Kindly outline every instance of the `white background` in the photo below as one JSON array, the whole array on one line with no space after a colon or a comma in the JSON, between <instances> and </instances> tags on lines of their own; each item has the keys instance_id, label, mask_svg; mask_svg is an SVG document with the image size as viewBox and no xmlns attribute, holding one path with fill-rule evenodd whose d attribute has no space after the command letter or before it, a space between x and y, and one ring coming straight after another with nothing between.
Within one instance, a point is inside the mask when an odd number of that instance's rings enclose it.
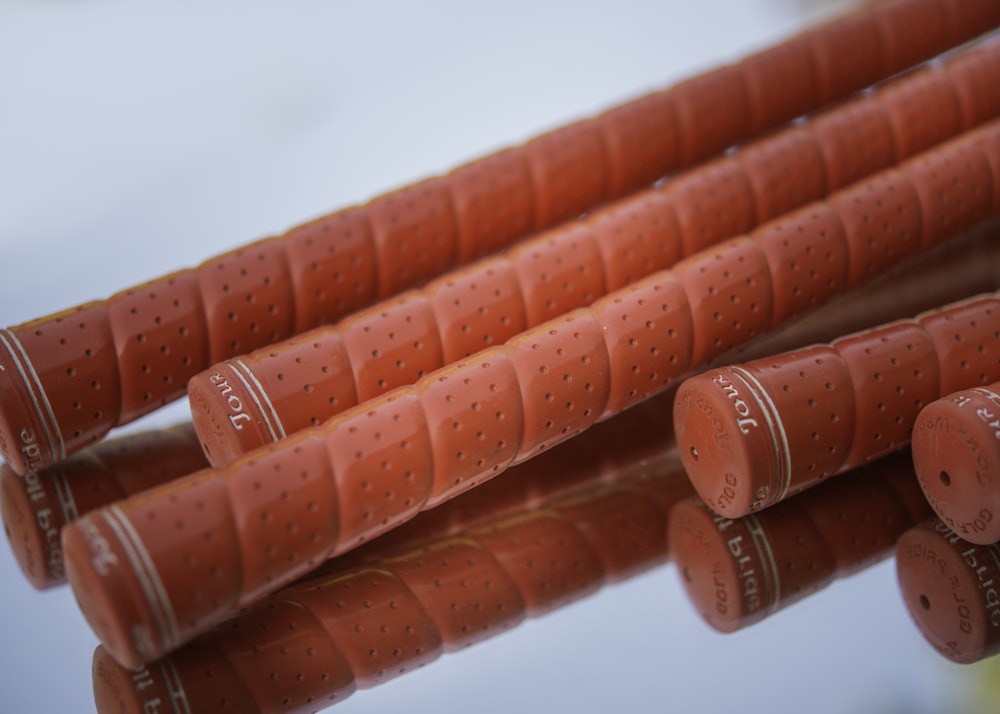
<instances>
[{"instance_id":1,"label":"white background","mask_svg":"<svg viewBox=\"0 0 1000 714\"><path fill-rule=\"evenodd\" d=\"M0 324L13 325L129 286L434 173L766 46L847 2L792 0L643 0L473 3L456 0L338 2L165 2L0 0ZM943 661L922 640L903 609L889 561L735 636L717 636L693 614L669 565L373 690L358 692L334 711L620 711L933 712L959 708L981 668L961 668ZM0 553L0 710L8 712L92 712L90 658L96 643L66 589L39 594L27 585L6 549ZM132 428L172 423L187 415L179 405Z\"/></svg>"}]
</instances>

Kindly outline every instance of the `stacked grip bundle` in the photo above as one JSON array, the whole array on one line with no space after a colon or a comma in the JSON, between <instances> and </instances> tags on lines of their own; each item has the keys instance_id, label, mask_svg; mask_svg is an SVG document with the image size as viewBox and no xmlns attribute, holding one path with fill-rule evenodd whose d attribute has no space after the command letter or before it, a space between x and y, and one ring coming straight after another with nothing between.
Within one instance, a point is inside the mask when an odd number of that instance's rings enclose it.
<instances>
[{"instance_id":1,"label":"stacked grip bundle","mask_svg":"<svg viewBox=\"0 0 1000 714\"><path fill-rule=\"evenodd\" d=\"M719 513L733 518L766 508L822 480L907 446L920 409L947 393L1000 378L1000 297L990 293L931 310L911 320L903 320L839 338L833 342L711 370L685 381L677 392L674 415L677 438L687 472L703 500Z\"/></svg>"},{"instance_id":2,"label":"stacked grip bundle","mask_svg":"<svg viewBox=\"0 0 1000 714\"><path fill-rule=\"evenodd\" d=\"M321 425L255 451L224 469L208 470L87 515L63 531L69 577L82 611L112 655L131 667L164 654L245 605L361 543L665 389L681 375L865 279L968 228L1000 210L1000 121L995 122L753 232L704 252L532 330L351 409Z\"/></svg>"},{"instance_id":3,"label":"stacked grip bundle","mask_svg":"<svg viewBox=\"0 0 1000 714\"><path fill-rule=\"evenodd\" d=\"M675 457L661 461L657 470L637 476L635 463L616 474L606 472L609 482L529 508L399 552L385 551L361 565L338 566L335 561L315 575L260 602L187 647L136 672L123 669L100 647L95 654L94 687L99 712L139 712L181 698L188 712L305 712L340 702L357 689L376 686L434 660L512 628L525 619L551 611L590 594L606 585L635 575L663 562L667 556L667 515L672 505L691 492ZM546 488L546 478L535 478L536 486ZM556 467L553 476L571 475Z\"/></svg>"},{"instance_id":4,"label":"stacked grip bundle","mask_svg":"<svg viewBox=\"0 0 1000 714\"><path fill-rule=\"evenodd\" d=\"M929 58L1000 24L1000 6L992 0L900 0L830 23L727 66L465 165L442 177L431 178L206 261L196 268L180 271L93 302L0 331L0 454L19 473L42 468L98 439L115 426L128 422L183 394L187 380L213 363L267 345L312 327L337 320L356 309L435 276L453 264L489 253L532 230L545 228L710 155L742 139Z\"/></svg>"},{"instance_id":5,"label":"stacked grip bundle","mask_svg":"<svg viewBox=\"0 0 1000 714\"><path fill-rule=\"evenodd\" d=\"M360 311L336 325L311 330L292 339L216 365L190 379L188 390L196 426L211 464L222 467L247 451L321 422L354 405L421 378L425 374L599 298L712 245L742 233L907 158L1000 115L1000 43L994 42L953 56L944 64L915 72L863 96L655 187L595 211L588 218L552 229L509 250L446 274L423 287Z\"/></svg>"},{"instance_id":6,"label":"stacked grip bundle","mask_svg":"<svg viewBox=\"0 0 1000 714\"><path fill-rule=\"evenodd\" d=\"M753 624L829 585L834 579L851 575L890 555L899 535L930 515L930 509L917 486L908 454L896 454L759 513L731 519L716 514L697 498L680 501L670 512L668 527L673 559L692 604L707 623L721 632L733 632Z\"/></svg>"},{"instance_id":7,"label":"stacked grip bundle","mask_svg":"<svg viewBox=\"0 0 1000 714\"><path fill-rule=\"evenodd\" d=\"M1000 541L1000 381L956 392L929 404L919 413L913 432L912 451L918 478L925 495L940 519L951 529L965 540L979 545L988 545ZM999 329L993 339L1000 339Z\"/></svg>"}]
</instances>

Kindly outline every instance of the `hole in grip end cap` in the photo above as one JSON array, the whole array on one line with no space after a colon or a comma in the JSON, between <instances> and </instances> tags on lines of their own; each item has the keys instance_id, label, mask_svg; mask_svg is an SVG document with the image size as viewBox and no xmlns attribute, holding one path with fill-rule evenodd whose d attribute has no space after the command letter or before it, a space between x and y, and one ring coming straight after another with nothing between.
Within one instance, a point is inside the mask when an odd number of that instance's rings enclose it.
<instances>
[{"instance_id":1,"label":"hole in grip end cap","mask_svg":"<svg viewBox=\"0 0 1000 714\"><path fill-rule=\"evenodd\" d=\"M914 428L911 447L914 465L921 488L938 517L965 540L982 545L1000 541L1000 382L986 388L976 388L959 392L931 403L920 412Z\"/></svg>"},{"instance_id":2,"label":"hole in grip end cap","mask_svg":"<svg viewBox=\"0 0 1000 714\"><path fill-rule=\"evenodd\" d=\"M690 498L677 503L669 514L668 535L672 556L689 599L702 618L713 628L724 633L731 633L757 623L775 612L825 587L835 578L835 562L821 535L807 515L791 501L779 504L765 512L733 520L715 514L700 499Z\"/></svg>"},{"instance_id":3,"label":"hole in grip end cap","mask_svg":"<svg viewBox=\"0 0 1000 714\"><path fill-rule=\"evenodd\" d=\"M259 385L256 377L248 370L241 369L238 360L219 363L215 369L202 372L188 381L188 395L192 419L206 457L211 465L217 468L227 465L255 448L278 441L285 436L284 428L265 391L254 387Z\"/></svg>"},{"instance_id":4,"label":"hole in grip end cap","mask_svg":"<svg viewBox=\"0 0 1000 714\"><path fill-rule=\"evenodd\" d=\"M751 396L745 380L728 368L721 368L687 379L681 384L674 401L673 417L676 437L683 466L697 493L715 511L729 517L737 517L769 505L768 495L778 492L773 476L783 471L776 435L768 427L769 419L759 402Z\"/></svg>"},{"instance_id":5,"label":"hole in grip end cap","mask_svg":"<svg viewBox=\"0 0 1000 714\"><path fill-rule=\"evenodd\" d=\"M679 388L674 410L675 427L682 461L699 495L713 510L733 518L764 508L813 485L839 470L852 437L853 395L844 363L830 347L820 345L735 366L718 368L686 380Z\"/></svg>"},{"instance_id":6,"label":"hole in grip end cap","mask_svg":"<svg viewBox=\"0 0 1000 714\"><path fill-rule=\"evenodd\" d=\"M170 651L233 613L240 577L241 560L235 525L226 503L226 483L210 470L205 471L148 492L152 497L139 496L87 514L63 528L62 544L68 578L81 612L106 649L122 665L134 669ZM198 510L213 515L208 523L185 530L184 517Z\"/></svg>"},{"instance_id":7,"label":"hole in grip end cap","mask_svg":"<svg viewBox=\"0 0 1000 714\"><path fill-rule=\"evenodd\" d=\"M904 533L896 543L896 566L898 583L909 614L924 637L942 656L957 663L970 664L1000 653L1000 545L975 545L963 540L938 519L930 519Z\"/></svg>"},{"instance_id":8,"label":"hole in grip end cap","mask_svg":"<svg viewBox=\"0 0 1000 714\"><path fill-rule=\"evenodd\" d=\"M258 712L260 708L241 678L228 665L223 657L213 651L206 652L206 645L184 651L184 657L166 659L132 670L122 667L102 645L95 649L92 661L92 674L94 701L98 714L149 714L153 712L182 711L195 713L215 711ZM199 680L203 680L202 686L191 686Z\"/></svg>"}]
</instances>

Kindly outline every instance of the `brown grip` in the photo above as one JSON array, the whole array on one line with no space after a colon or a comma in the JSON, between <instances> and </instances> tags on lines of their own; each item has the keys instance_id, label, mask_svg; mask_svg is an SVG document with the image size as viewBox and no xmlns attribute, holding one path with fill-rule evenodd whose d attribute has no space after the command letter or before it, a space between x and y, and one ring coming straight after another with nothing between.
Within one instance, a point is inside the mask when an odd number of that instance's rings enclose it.
<instances>
[{"instance_id":1,"label":"brown grip","mask_svg":"<svg viewBox=\"0 0 1000 714\"><path fill-rule=\"evenodd\" d=\"M939 518L952 530L965 540L980 545L988 545L1000 541L1000 383L994 382L983 387L954 391L947 396L929 404L919 413L913 431L912 452L917 475L924 493ZM988 378L970 354L953 360L960 370L972 372L967 378L968 382L984 382ZM983 341L966 340L964 331L953 330L955 347L965 344L975 353L988 348ZM991 342L1000 339L1000 326L996 327Z\"/></svg>"},{"instance_id":2,"label":"brown grip","mask_svg":"<svg viewBox=\"0 0 1000 714\"><path fill-rule=\"evenodd\" d=\"M993 78L1000 85L1000 43L953 56L945 66L922 70L794 127L740 149L732 155L676 177L664 185L600 209L585 219L555 228L508 251L447 274L420 289L366 309L341 322L218 364L192 378L189 389L195 420L212 465L222 466L249 450L325 420L356 403L412 382L429 372L578 307L698 252L843 187L825 180L858 179L906 158L924 145L907 140L895 149L892 138L904 131L897 124L942 112L951 116L956 90L973 71L982 74L981 56L993 57ZM855 215L851 240L867 250L855 250L850 279L852 285L871 277L901 252L913 252L921 218L908 178L886 177L889 186L841 194L838 213ZM788 284L776 287L775 321L791 317L799 291L817 302L831 279L839 284L844 269L841 218L826 211L815 216L827 226L817 233L818 240L804 245L789 234L801 226L777 224L767 239L769 260L786 260ZM939 192L921 197L925 205L942 205L931 220L941 225L943 235L927 239L935 242L970 223L953 209L965 204L975 218L978 204L961 197L989 183L989 166L976 149L953 166L929 159L923 172L950 172L955 184L920 180L918 185ZM935 142L969 127L955 120L931 138ZM899 103L898 96L919 95L920 102ZM886 194L895 191L901 198L882 205ZM898 221L899 206L908 211L909 221ZM883 225L892 220L894 231L887 233Z\"/></svg>"},{"instance_id":3,"label":"brown grip","mask_svg":"<svg viewBox=\"0 0 1000 714\"><path fill-rule=\"evenodd\" d=\"M686 381L678 391L674 419L685 466L701 497L715 510L732 518L770 506L829 477L906 446L920 410L941 396L944 383L952 387L986 383L1000 377L995 336L1000 325L1000 296L985 295L929 311L915 317L839 338L835 342L714 369ZM969 345L957 359L952 346L957 342Z\"/></svg>"},{"instance_id":4,"label":"brown grip","mask_svg":"<svg viewBox=\"0 0 1000 714\"><path fill-rule=\"evenodd\" d=\"M834 98L826 92L857 90L877 78L865 72L831 70L830 53L856 31L860 40L851 52L885 77L979 34L1000 22L1000 12L982 1L900 0L863 16L837 20L731 65L684 82L663 93L640 98L595 119L585 119L443 176L428 179L209 260L202 265L123 291L95 305L17 325L5 332L0 357L0 452L18 473L54 463L119 426L183 395L186 381L213 362L255 349L303 330L340 319L351 311L433 277L456 262L510 243L531 229L542 229L717 152L748 136ZM672 139L657 135L673 130Z\"/></svg>"},{"instance_id":5,"label":"brown grip","mask_svg":"<svg viewBox=\"0 0 1000 714\"><path fill-rule=\"evenodd\" d=\"M15 559L30 583L40 591L66 583L60 536L63 527L83 514L130 495L207 467L193 424L184 424L167 429L140 433L98 443L49 468L19 476L5 465L0 464L0 512Z\"/></svg>"},{"instance_id":6,"label":"brown grip","mask_svg":"<svg viewBox=\"0 0 1000 714\"><path fill-rule=\"evenodd\" d=\"M667 459L645 473L641 454L618 450L615 442L604 440L600 452L619 459L625 470L604 469L603 484L576 487L576 492L548 498L542 505L523 504L519 510L435 540L423 536L422 544L371 550L366 563L346 566L332 561L319 573L270 597L187 647L134 673L121 667L100 647L95 654L94 689L99 711L140 711L145 702L168 701L171 691L194 712L214 710L222 699L247 711L307 711L343 700L357 689L375 686L440 657L501 633L529 617L548 612L579 599L606 584L631 577L663 562L667 554L667 514L671 506L690 492L676 459ZM557 467L549 473L534 472L528 482L543 490L548 476L571 477L569 469ZM458 498L437 511L464 510Z\"/></svg>"},{"instance_id":7,"label":"brown grip","mask_svg":"<svg viewBox=\"0 0 1000 714\"><path fill-rule=\"evenodd\" d=\"M768 264L761 242L752 236L731 240L712 252L700 253L594 303L520 334L514 339L430 374L416 382L365 402L327 422L257 450L224 469L206 471L87 516L63 531L69 576L84 614L112 653L122 661L134 664L169 650L235 609L309 571L325 558L351 549L431 506L490 479L507 468L663 390L699 359L709 360L759 330L772 327L774 276L784 268ZM935 150L945 154L1000 137L1000 124L971 134ZM806 241L816 208L810 206L786 220L800 220ZM872 180L873 192L895 185L880 175ZM847 287L833 283L824 299ZM890 174L906 178L909 163ZM212 586L193 589L189 584L203 581ZM849 257L854 247L848 240L843 249Z\"/></svg>"}]
</instances>

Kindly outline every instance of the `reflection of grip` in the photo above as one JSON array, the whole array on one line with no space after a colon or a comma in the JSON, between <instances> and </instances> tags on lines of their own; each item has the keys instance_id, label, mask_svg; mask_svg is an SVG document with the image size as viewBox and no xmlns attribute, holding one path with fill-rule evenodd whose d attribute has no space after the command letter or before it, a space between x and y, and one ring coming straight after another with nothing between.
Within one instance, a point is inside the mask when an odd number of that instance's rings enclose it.
<instances>
[{"instance_id":1,"label":"reflection of grip","mask_svg":"<svg viewBox=\"0 0 1000 714\"><path fill-rule=\"evenodd\" d=\"M938 519L930 519L905 532L896 544L896 566L900 589L908 611L923 636L942 656L959 663L973 663L1000 653L1000 543L977 545L965 541Z\"/></svg>"},{"instance_id":2,"label":"reflection of grip","mask_svg":"<svg viewBox=\"0 0 1000 714\"><path fill-rule=\"evenodd\" d=\"M563 225L510 250L448 274L417 290L361 311L341 322L218 364L192 378L189 387L197 427L212 465L221 466L251 449L326 420L341 411L491 345L502 343L523 330L574 309L704 249L873 173L991 118L1000 106L971 106L961 113L958 96L971 96L984 80L1000 86L1000 42L952 58L946 65L917 72L865 96L671 181L599 210L583 221Z\"/></svg>"},{"instance_id":3,"label":"reflection of grip","mask_svg":"<svg viewBox=\"0 0 1000 714\"><path fill-rule=\"evenodd\" d=\"M723 149L742 138L889 75L986 30L1000 22L1000 11L987 0L957 3L949 0L900 0L891 5L826 25L731 65L546 134L434 178L410 186L214 258L196 268L171 274L90 304L0 331L0 452L19 473L54 463L120 425L182 395L187 379L215 362L340 318L358 308L434 276L457 262L486 254L534 229L544 228L646 184L671 171ZM865 62L839 64L844 52Z\"/></svg>"},{"instance_id":4,"label":"reflection of grip","mask_svg":"<svg viewBox=\"0 0 1000 714\"><path fill-rule=\"evenodd\" d=\"M144 702L169 699L168 683L182 693L190 712L215 711L220 697L242 705L239 711L310 711L343 700L356 689L374 686L452 652L505 631L528 617L548 612L587 595L603 585L635 575L663 562L667 555L667 513L671 505L690 491L676 461L673 467L639 477L622 474L614 482L511 515L434 542L352 567L324 568L324 572L268 598L186 648L145 668L139 677L121 668L100 648L95 655L95 697L100 712L118 711L121 700L131 700L137 712Z\"/></svg>"},{"instance_id":5,"label":"reflection of grip","mask_svg":"<svg viewBox=\"0 0 1000 714\"><path fill-rule=\"evenodd\" d=\"M732 632L755 623L822 588L834 580L859 571L888 556L901 533L927 516L931 510L918 492L908 454L893 456L763 511L733 520L718 516L699 499L685 499L672 509L669 520L669 538L673 559L694 607L706 622L722 632Z\"/></svg>"},{"instance_id":6,"label":"reflection of grip","mask_svg":"<svg viewBox=\"0 0 1000 714\"><path fill-rule=\"evenodd\" d=\"M774 326L776 320L798 312L850 285L845 265L865 264L864 253L876 253L885 267L883 235L897 237L910 230L916 235L891 244L897 261L941 238L939 230L922 233L921 181L931 195L947 194L957 173L940 169L959 157L976 171L973 181L958 173L968 197L954 217L954 230L991 212L992 174L979 146L1000 144L1000 123L949 144L837 195L831 202L812 205L750 236L734 239L577 310L425 377L416 383L365 402L325 423L253 452L224 469L209 470L87 516L64 531L68 571L82 609L108 649L128 664L160 655L232 611L315 567L321 560L354 547L416 514L476 485L584 429L659 392L687 370ZM772 263L766 245L785 240L798 246L807 268L811 257L843 267L801 276L780 261ZM786 290L800 278L807 289L795 294ZM885 212L872 227L869 207Z\"/></svg>"},{"instance_id":7,"label":"reflection of grip","mask_svg":"<svg viewBox=\"0 0 1000 714\"><path fill-rule=\"evenodd\" d=\"M207 465L193 426L184 424L172 428L140 433L96 444L61 463L40 471L19 476L4 465L0 465L0 510L11 547L19 565L30 582L38 589L46 589L65 583L66 579L59 536L64 525L83 514L122 498L202 469Z\"/></svg>"},{"instance_id":8,"label":"reflection of grip","mask_svg":"<svg viewBox=\"0 0 1000 714\"><path fill-rule=\"evenodd\" d=\"M1000 297L988 294L926 312L912 320L900 321L840 338L834 342L712 370L686 381L678 391L675 409L677 437L687 471L702 498L717 512L733 517L765 508L826 478L907 446L919 410L942 395L968 385L985 383L1000 377L996 332L1000 324Z\"/></svg>"},{"instance_id":9,"label":"reflection of grip","mask_svg":"<svg viewBox=\"0 0 1000 714\"><path fill-rule=\"evenodd\" d=\"M955 392L926 406L920 413L913 428L912 447L914 462L921 487L934 510L944 523L966 541L986 545L1000 541L1000 381L985 386ZM978 362L965 355L958 355L961 370L971 372L969 382L983 382L988 374L995 376L996 369L981 371ZM1000 340L1000 321L993 317L993 342Z\"/></svg>"}]
</instances>

